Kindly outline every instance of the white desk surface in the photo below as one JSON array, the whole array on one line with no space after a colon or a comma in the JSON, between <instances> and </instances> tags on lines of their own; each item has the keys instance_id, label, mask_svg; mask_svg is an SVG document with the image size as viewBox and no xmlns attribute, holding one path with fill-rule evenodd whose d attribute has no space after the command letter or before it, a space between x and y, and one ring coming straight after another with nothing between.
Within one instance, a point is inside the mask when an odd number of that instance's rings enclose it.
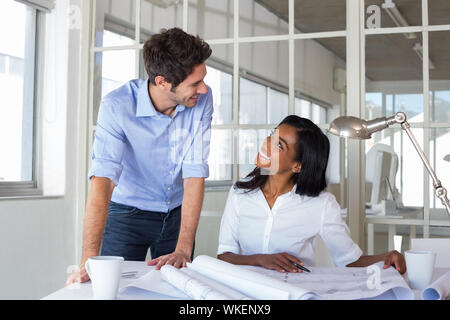
<instances>
[{"instance_id":1,"label":"white desk surface","mask_svg":"<svg viewBox=\"0 0 450 320\"><path fill-rule=\"evenodd\" d=\"M91 283L89 280L88 282L79 284L79 283L70 285L42 298L42 300L92 300L92 292ZM171 300L176 298L135 288L129 288L123 293L118 292L118 300ZM120 278L119 289L127 285L148 272L155 268L152 266L147 266L145 262L137 261L125 261L122 272L132 271L136 271L139 273L133 278ZM434 281L448 271L450 271L450 268L436 268L433 277L432 281ZM416 300L421 300L420 296L421 290L413 290ZM403 276L407 283L407 272Z\"/></svg>"}]
</instances>

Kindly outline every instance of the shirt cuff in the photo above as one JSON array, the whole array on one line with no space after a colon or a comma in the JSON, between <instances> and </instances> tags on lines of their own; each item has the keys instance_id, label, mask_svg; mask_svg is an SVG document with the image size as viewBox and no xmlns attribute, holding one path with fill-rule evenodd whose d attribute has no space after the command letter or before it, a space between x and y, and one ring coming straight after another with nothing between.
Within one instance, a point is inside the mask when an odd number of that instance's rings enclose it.
<instances>
[{"instance_id":1,"label":"shirt cuff","mask_svg":"<svg viewBox=\"0 0 450 320\"><path fill-rule=\"evenodd\" d=\"M344 267L348 265L349 264L354 262L360 258L363 252L362 251L357 244L354 244L350 251L344 256L339 258L338 260L335 260L335 263L336 267Z\"/></svg>"},{"instance_id":2,"label":"shirt cuff","mask_svg":"<svg viewBox=\"0 0 450 320\"><path fill-rule=\"evenodd\" d=\"M201 164L192 164L184 163L182 166L182 177L183 179L192 177L195 178L208 178L209 176L209 165L205 163Z\"/></svg>"},{"instance_id":3,"label":"shirt cuff","mask_svg":"<svg viewBox=\"0 0 450 320\"><path fill-rule=\"evenodd\" d=\"M98 159L93 159L91 168L88 175L89 180L92 176L109 178L117 187L119 181L123 168L121 164L108 160Z\"/></svg>"},{"instance_id":4,"label":"shirt cuff","mask_svg":"<svg viewBox=\"0 0 450 320\"><path fill-rule=\"evenodd\" d=\"M239 254L240 252L239 248L236 247L231 245L220 245L218 246L217 255L218 255L222 254L226 252L230 252L235 254Z\"/></svg>"}]
</instances>

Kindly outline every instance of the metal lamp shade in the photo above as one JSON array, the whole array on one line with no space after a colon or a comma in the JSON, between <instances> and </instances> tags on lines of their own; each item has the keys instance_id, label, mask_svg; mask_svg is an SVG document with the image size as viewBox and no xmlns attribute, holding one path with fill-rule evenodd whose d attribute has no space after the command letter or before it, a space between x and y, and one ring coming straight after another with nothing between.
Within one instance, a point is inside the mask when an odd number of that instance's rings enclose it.
<instances>
[{"instance_id":1,"label":"metal lamp shade","mask_svg":"<svg viewBox=\"0 0 450 320\"><path fill-rule=\"evenodd\" d=\"M366 121L356 117L350 116L342 116L337 118L331 122L328 131L335 135L344 137L349 138L360 139L362 140L371 138L371 134L367 128Z\"/></svg>"}]
</instances>

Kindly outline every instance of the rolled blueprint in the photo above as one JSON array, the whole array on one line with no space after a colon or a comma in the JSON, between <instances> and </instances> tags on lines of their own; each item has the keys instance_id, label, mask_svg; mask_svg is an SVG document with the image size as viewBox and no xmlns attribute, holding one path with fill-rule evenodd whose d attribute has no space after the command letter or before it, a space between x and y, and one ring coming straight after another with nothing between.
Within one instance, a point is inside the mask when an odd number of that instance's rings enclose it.
<instances>
[{"instance_id":1,"label":"rolled blueprint","mask_svg":"<svg viewBox=\"0 0 450 320\"><path fill-rule=\"evenodd\" d=\"M318 295L313 292L309 291L279 280L258 273L205 255L201 255L196 257L192 263L188 263L187 267L201 274L224 284L236 290L241 292L254 299L273 300L294 300L321 299Z\"/></svg>"},{"instance_id":2,"label":"rolled blueprint","mask_svg":"<svg viewBox=\"0 0 450 320\"><path fill-rule=\"evenodd\" d=\"M161 269L161 274L165 281L166 281L190 297L197 300L229 300L250 299L241 293L210 280L185 268L181 269L178 269L170 265L164 265Z\"/></svg>"},{"instance_id":3,"label":"rolled blueprint","mask_svg":"<svg viewBox=\"0 0 450 320\"><path fill-rule=\"evenodd\" d=\"M425 300L441 300L449 296L450 296L450 271L449 271L435 281L432 284L422 291L422 299Z\"/></svg>"}]
</instances>

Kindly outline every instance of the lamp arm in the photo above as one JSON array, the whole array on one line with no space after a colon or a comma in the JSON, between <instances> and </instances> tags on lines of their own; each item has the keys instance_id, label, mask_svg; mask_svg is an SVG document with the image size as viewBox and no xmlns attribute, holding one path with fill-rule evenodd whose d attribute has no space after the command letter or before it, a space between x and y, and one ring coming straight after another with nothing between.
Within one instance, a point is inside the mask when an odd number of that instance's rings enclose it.
<instances>
[{"instance_id":1,"label":"lamp arm","mask_svg":"<svg viewBox=\"0 0 450 320\"><path fill-rule=\"evenodd\" d=\"M402 112L398 112L395 116L387 119L387 122L392 123L396 123L400 124L403 130L405 130L420 157L428 172L433 180L433 185L435 189L435 195L440 199L442 203L445 207L449 216L450 216L450 202L447 196L447 191L442 185L435 172L431 166L428 160L412 132L409 124L406 119L406 114Z\"/></svg>"}]
</instances>

